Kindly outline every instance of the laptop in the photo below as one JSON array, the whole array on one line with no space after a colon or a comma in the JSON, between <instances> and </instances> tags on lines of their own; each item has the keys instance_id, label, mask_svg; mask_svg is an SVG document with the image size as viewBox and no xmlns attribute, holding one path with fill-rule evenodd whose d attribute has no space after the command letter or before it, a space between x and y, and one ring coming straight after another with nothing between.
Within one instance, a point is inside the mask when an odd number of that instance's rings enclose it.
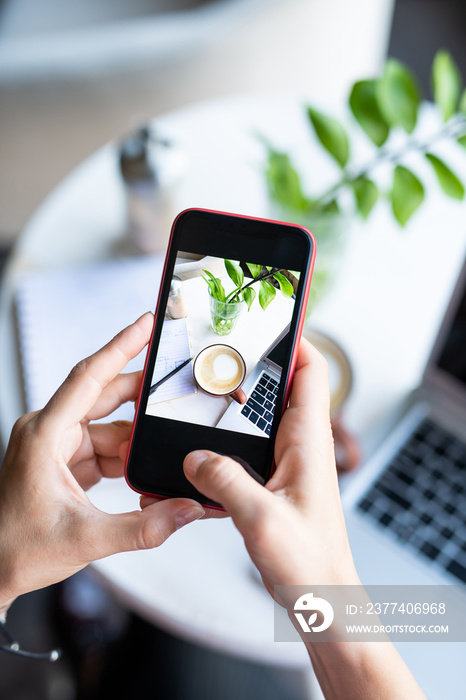
<instances>
[{"instance_id":1,"label":"laptop","mask_svg":"<svg viewBox=\"0 0 466 700\"><path fill-rule=\"evenodd\" d=\"M258 362L248 376L242 388L248 399L243 406L233 400L216 426L220 428L266 437L270 436L271 428L282 370L289 344L288 333L290 327L289 323L263 354Z\"/></svg>"},{"instance_id":2,"label":"laptop","mask_svg":"<svg viewBox=\"0 0 466 700\"><path fill-rule=\"evenodd\" d=\"M403 411L383 443L370 459L344 488L342 497L349 537L357 569L363 584L466 584L466 265L465 261L420 384L407 398ZM466 698L466 643L403 643L399 649L429 699Z\"/></svg>"}]
</instances>

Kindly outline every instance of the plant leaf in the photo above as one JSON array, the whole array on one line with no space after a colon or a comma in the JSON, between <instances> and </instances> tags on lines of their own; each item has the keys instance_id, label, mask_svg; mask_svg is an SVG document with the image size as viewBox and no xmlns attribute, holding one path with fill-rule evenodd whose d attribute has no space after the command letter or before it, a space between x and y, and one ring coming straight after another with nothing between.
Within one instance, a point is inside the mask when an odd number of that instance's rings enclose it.
<instances>
[{"instance_id":1,"label":"plant leaf","mask_svg":"<svg viewBox=\"0 0 466 700\"><path fill-rule=\"evenodd\" d=\"M251 287L247 287L243 292L243 297L248 307L248 311L249 311L254 300L256 296L256 291Z\"/></svg>"},{"instance_id":2,"label":"plant leaf","mask_svg":"<svg viewBox=\"0 0 466 700\"><path fill-rule=\"evenodd\" d=\"M459 144L466 148L466 134L460 136L457 140Z\"/></svg>"},{"instance_id":3,"label":"plant leaf","mask_svg":"<svg viewBox=\"0 0 466 700\"><path fill-rule=\"evenodd\" d=\"M250 263L246 263L247 266L253 278L255 278L260 275L263 266L261 265L254 264Z\"/></svg>"},{"instance_id":4,"label":"plant leaf","mask_svg":"<svg viewBox=\"0 0 466 700\"><path fill-rule=\"evenodd\" d=\"M322 145L338 163L342 167L346 166L349 156L349 141L344 127L336 120L308 106L307 113L317 136Z\"/></svg>"},{"instance_id":5,"label":"plant leaf","mask_svg":"<svg viewBox=\"0 0 466 700\"><path fill-rule=\"evenodd\" d=\"M287 297L292 297L294 290L292 283L281 273L275 273L273 276L275 280L277 280L279 284L281 292Z\"/></svg>"},{"instance_id":6,"label":"plant leaf","mask_svg":"<svg viewBox=\"0 0 466 700\"><path fill-rule=\"evenodd\" d=\"M235 286L239 288L243 285L244 279L244 273L242 269L239 265L228 259L225 259L224 262L226 270L228 275L235 285Z\"/></svg>"},{"instance_id":7,"label":"plant leaf","mask_svg":"<svg viewBox=\"0 0 466 700\"><path fill-rule=\"evenodd\" d=\"M455 113L461 88L461 75L459 70L450 53L444 50L438 50L435 56L432 67L432 89L434 100L441 111L443 116L445 122Z\"/></svg>"},{"instance_id":8,"label":"plant leaf","mask_svg":"<svg viewBox=\"0 0 466 700\"><path fill-rule=\"evenodd\" d=\"M440 185L445 194L453 198L461 200L464 198L465 190L463 184L447 165L440 159L436 156L430 153L426 153L425 157L432 165Z\"/></svg>"},{"instance_id":9,"label":"plant leaf","mask_svg":"<svg viewBox=\"0 0 466 700\"><path fill-rule=\"evenodd\" d=\"M459 103L459 111L464 114L466 115L466 89L465 89L462 94Z\"/></svg>"},{"instance_id":10,"label":"plant leaf","mask_svg":"<svg viewBox=\"0 0 466 700\"><path fill-rule=\"evenodd\" d=\"M215 284L209 279L206 277L202 275L201 274L202 277L206 282L209 288L211 295L215 298L216 298L215 294L216 290Z\"/></svg>"},{"instance_id":11,"label":"plant leaf","mask_svg":"<svg viewBox=\"0 0 466 700\"><path fill-rule=\"evenodd\" d=\"M225 301L226 297L225 291L220 279L216 278L216 298L221 301Z\"/></svg>"},{"instance_id":12,"label":"plant leaf","mask_svg":"<svg viewBox=\"0 0 466 700\"><path fill-rule=\"evenodd\" d=\"M380 110L384 118L389 125L399 125L410 134L416 125L420 98L420 90L416 79L409 69L396 59L387 59L383 75L376 83L376 95Z\"/></svg>"},{"instance_id":13,"label":"plant leaf","mask_svg":"<svg viewBox=\"0 0 466 700\"><path fill-rule=\"evenodd\" d=\"M361 177L353 183L353 188L356 200L357 209L362 218L366 219L377 201L378 197L378 189L373 181L365 177Z\"/></svg>"},{"instance_id":14,"label":"plant leaf","mask_svg":"<svg viewBox=\"0 0 466 700\"><path fill-rule=\"evenodd\" d=\"M417 177L409 170L403 166L397 165L394 171L393 187L391 193L391 199L392 209L395 217L402 227L404 226L415 211L420 205L424 198L424 187Z\"/></svg>"},{"instance_id":15,"label":"plant leaf","mask_svg":"<svg viewBox=\"0 0 466 700\"><path fill-rule=\"evenodd\" d=\"M286 153L281 153L269 148L268 155L268 160L265 174L270 196L281 205L299 210L304 210L307 206L307 200L302 191L299 175L293 166L289 157Z\"/></svg>"},{"instance_id":16,"label":"plant leaf","mask_svg":"<svg viewBox=\"0 0 466 700\"><path fill-rule=\"evenodd\" d=\"M349 99L349 105L354 116L362 128L373 142L376 145L380 147L386 140L389 134L390 128L383 116L380 110L376 95L376 80L364 80L354 83Z\"/></svg>"},{"instance_id":17,"label":"plant leaf","mask_svg":"<svg viewBox=\"0 0 466 700\"><path fill-rule=\"evenodd\" d=\"M220 279L215 277L210 271L204 269L203 272L209 277L207 278L203 276L203 278L207 283L210 289L212 296L216 299L220 301L225 301L225 291L222 284Z\"/></svg>"},{"instance_id":18,"label":"plant leaf","mask_svg":"<svg viewBox=\"0 0 466 700\"><path fill-rule=\"evenodd\" d=\"M266 280L261 280L260 285L259 298L259 302L263 310L265 310L269 304L275 297L276 293L276 289L271 283Z\"/></svg>"},{"instance_id":19,"label":"plant leaf","mask_svg":"<svg viewBox=\"0 0 466 700\"><path fill-rule=\"evenodd\" d=\"M336 214L341 210L336 199L333 199L323 204L317 201L315 205L312 209L312 211L319 215L326 214Z\"/></svg>"}]
</instances>

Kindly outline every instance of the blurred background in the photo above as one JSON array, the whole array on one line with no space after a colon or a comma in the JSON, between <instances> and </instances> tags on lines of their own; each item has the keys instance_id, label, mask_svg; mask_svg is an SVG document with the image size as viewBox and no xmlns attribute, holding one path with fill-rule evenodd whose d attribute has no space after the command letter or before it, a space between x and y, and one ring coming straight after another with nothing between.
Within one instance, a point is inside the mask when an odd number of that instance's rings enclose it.
<instances>
[{"instance_id":1,"label":"blurred background","mask_svg":"<svg viewBox=\"0 0 466 700\"><path fill-rule=\"evenodd\" d=\"M0 6L0 146L2 155L0 169L0 230L3 242L11 241L43 198L72 168L102 144L125 133L136 119L153 116L200 100L248 90L293 89L312 94L342 94L351 81L365 74L369 66L377 69L386 51L392 12L392 0L359 0L353 3L313 0L148 0L127 1L87 0L78 3L53 0L3 0Z\"/></svg>"},{"instance_id":2,"label":"blurred background","mask_svg":"<svg viewBox=\"0 0 466 700\"><path fill-rule=\"evenodd\" d=\"M461 0L207 0L11 0L0 0L0 249L3 262L37 206L68 173L103 144L121 137L142 120L206 99L250 91L290 90L304 96L344 99L352 81L376 74L388 54L411 65L427 94L431 61L438 48L449 48L465 75L466 71L466 7ZM150 694L168 698L304 698L304 691L294 673L230 658L176 639L118 606L87 573L68 583L21 598L10 612L10 629L26 648L64 647L66 659L55 666L0 655L0 698L19 700L86 700L107 693L120 700Z\"/></svg>"}]
</instances>

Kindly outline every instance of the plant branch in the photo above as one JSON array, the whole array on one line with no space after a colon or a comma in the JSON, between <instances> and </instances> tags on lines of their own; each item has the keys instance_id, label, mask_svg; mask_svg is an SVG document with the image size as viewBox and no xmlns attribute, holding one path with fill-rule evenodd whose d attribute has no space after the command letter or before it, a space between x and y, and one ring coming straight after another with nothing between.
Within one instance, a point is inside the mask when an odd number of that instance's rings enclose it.
<instances>
[{"instance_id":1,"label":"plant branch","mask_svg":"<svg viewBox=\"0 0 466 700\"><path fill-rule=\"evenodd\" d=\"M259 281L261 281L271 277L277 273L287 271L283 268L274 268L270 271L262 272L245 285L232 291L225 299L225 303L229 303L231 300L232 302L235 297L239 297L240 293L244 292L244 290Z\"/></svg>"},{"instance_id":2,"label":"plant branch","mask_svg":"<svg viewBox=\"0 0 466 700\"><path fill-rule=\"evenodd\" d=\"M391 151L387 148L381 149L373 159L354 172L346 172L343 177L328 190L318 197L317 201L321 204L325 204L332 200L337 193L346 186L355 182L359 179L365 177L378 166L385 162L395 162L399 160L408 153L414 151L426 151L435 143L443 138L448 137L458 138L466 133L466 118L461 115L456 115L456 118L452 118L445 126L432 136L429 140L421 141L413 139L406 142L402 148L395 151Z\"/></svg>"}]
</instances>

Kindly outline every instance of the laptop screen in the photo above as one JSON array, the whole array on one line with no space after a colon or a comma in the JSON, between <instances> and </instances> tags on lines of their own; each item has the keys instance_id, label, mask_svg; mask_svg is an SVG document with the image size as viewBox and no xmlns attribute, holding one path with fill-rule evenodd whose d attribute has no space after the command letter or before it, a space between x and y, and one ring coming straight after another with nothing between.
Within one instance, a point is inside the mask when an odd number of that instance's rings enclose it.
<instances>
[{"instance_id":1,"label":"laptop screen","mask_svg":"<svg viewBox=\"0 0 466 700\"><path fill-rule=\"evenodd\" d=\"M463 273L460 283L463 289L457 289L456 292L460 298L458 306L453 316L441 350L436 363L438 368L452 376L466 387L466 277Z\"/></svg>"},{"instance_id":2,"label":"laptop screen","mask_svg":"<svg viewBox=\"0 0 466 700\"><path fill-rule=\"evenodd\" d=\"M289 346L289 334L286 334L280 341L277 345L274 346L272 350L268 353L267 358L276 364L277 366L282 367L285 365L287 355L287 351Z\"/></svg>"}]
</instances>

